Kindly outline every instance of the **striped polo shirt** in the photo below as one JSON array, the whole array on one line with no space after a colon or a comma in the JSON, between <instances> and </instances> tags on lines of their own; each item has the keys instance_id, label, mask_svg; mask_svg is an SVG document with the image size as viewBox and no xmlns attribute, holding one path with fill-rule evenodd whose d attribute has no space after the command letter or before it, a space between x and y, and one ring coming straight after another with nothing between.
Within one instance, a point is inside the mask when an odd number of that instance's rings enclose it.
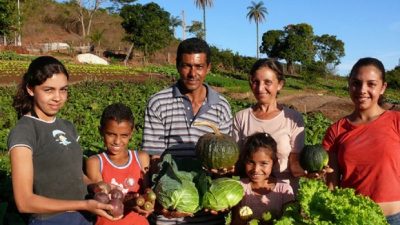
<instances>
[{"instance_id":1,"label":"striped polo shirt","mask_svg":"<svg viewBox=\"0 0 400 225\"><path fill-rule=\"evenodd\" d=\"M206 99L196 115L193 114L192 106L189 98L181 93L179 89L179 81L172 86L157 93L150 98L147 105L142 142L142 149L151 155L160 155L164 153L169 153L175 156L195 156L195 152L194 147L200 137L205 134L214 132L209 126L192 126L193 122L198 121L208 121L217 125L222 133L231 134L232 128L232 115L229 103L224 97L215 91L209 86L205 84L207 91Z\"/></svg>"}]
</instances>

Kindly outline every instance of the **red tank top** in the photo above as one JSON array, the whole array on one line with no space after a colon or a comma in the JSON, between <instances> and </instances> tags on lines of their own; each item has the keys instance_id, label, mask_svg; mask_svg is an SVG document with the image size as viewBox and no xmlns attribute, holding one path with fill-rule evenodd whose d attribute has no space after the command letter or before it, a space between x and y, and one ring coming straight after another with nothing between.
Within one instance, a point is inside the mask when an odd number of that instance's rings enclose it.
<instances>
[{"instance_id":1,"label":"red tank top","mask_svg":"<svg viewBox=\"0 0 400 225\"><path fill-rule=\"evenodd\" d=\"M100 170L102 175L103 181L117 185L121 187L124 193L131 191L135 192L139 191L142 177L141 174L141 168L136 151L130 151L129 149L128 154L129 158L128 162L124 165L120 166L114 164L108 157L105 152L97 155L100 160ZM135 212L131 211L120 220L115 221L111 221L102 217L97 217L96 225L133 225L131 224L140 225L147 225L149 224L146 218L142 216Z\"/></svg>"}]
</instances>

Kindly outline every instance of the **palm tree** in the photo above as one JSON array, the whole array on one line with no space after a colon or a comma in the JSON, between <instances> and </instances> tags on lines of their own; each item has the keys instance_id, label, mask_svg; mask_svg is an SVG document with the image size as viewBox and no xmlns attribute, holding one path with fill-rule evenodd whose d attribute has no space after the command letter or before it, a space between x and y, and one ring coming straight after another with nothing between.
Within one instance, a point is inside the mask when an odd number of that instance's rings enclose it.
<instances>
[{"instance_id":1,"label":"palm tree","mask_svg":"<svg viewBox=\"0 0 400 225\"><path fill-rule=\"evenodd\" d=\"M267 9L264 5L263 1L256 3L253 1L252 0L252 5L246 8L250 11L247 14L247 19L248 17L250 21L253 20L255 21L256 25L257 44L257 60L259 57L259 37L258 32L259 34L258 24L262 22L266 19L265 15L268 14Z\"/></svg>"},{"instance_id":2,"label":"palm tree","mask_svg":"<svg viewBox=\"0 0 400 225\"><path fill-rule=\"evenodd\" d=\"M173 31L174 37L175 35L175 28L179 26L182 26L182 20L177 16L171 16L170 19L171 26Z\"/></svg>"},{"instance_id":3,"label":"palm tree","mask_svg":"<svg viewBox=\"0 0 400 225\"><path fill-rule=\"evenodd\" d=\"M204 40L206 40L206 14L205 10L206 6L211 7L213 6L213 0L195 0L196 5L197 7L202 9L203 11L203 24L204 36Z\"/></svg>"}]
</instances>

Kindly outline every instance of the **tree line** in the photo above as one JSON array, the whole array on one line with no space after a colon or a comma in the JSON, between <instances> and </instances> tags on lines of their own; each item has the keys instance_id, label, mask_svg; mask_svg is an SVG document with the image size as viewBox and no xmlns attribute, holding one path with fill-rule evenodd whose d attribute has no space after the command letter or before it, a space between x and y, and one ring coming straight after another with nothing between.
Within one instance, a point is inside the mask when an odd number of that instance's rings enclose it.
<instances>
[{"instance_id":1,"label":"tree line","mask_svg":"<svg viewBox=\"0 0 400 225\"><path fill-rule=\"evenodd\" d=\"M123 19L121 25L125 32L124 40L131 44L125 61L127 61L133 49L143 52L145 57L150 56L169 45L175 38L174 31L177 26L181 26L186 31L197 37L206 39L206 8L213 6L213 0L194 0L195 5L203 11L203 21L192 21L191 25L185 26L177 16L173 16L155 3L139 4L134 0L72 0L61 2L57 2L53 0L37 0L25 1L21 0L22 6L33 5L33 2L52 2L64 8L66 15L72 16L73 21L63 20L68 26L80 27L78 33L83 40L88 40L93 43L99 43L102 38L102 32L94 29L93 20L96 13L105 11L111 15L117 15ZM333 35L325 34L320 36L314 35L312 26L308 24L289 24L281 30L270 30L263 33L261 45L258 41L258 24L264 22L268 13L263 1L257 2L252 2L248 8L247 18L256 23L257 47L257 59L259 52L264 53L271 57L284 61L287 66L287 73L294 74L300 72L299 68L303 71L313 71L317 74L332 73L335 66L340 63L340 58L344 56L344 43ZM242 56L229 50L213 48L214 58L214 64L218 65L218 69L246 73L254 60L252 57ZM20 29L17 21L23 22L24 16L18 13L15 1L5 0L0 0L0 35L5 37ZM107 2L108 8L100 7Z\"/></svg>"}]
</instances>

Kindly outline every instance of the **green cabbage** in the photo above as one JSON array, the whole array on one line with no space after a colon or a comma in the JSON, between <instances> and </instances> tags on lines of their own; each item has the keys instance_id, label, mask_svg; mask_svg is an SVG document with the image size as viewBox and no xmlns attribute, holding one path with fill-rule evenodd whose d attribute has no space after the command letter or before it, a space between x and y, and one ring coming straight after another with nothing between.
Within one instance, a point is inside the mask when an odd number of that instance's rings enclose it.
<instances>
[{"instance_id":1,"label":"green cabbage","mask_svg":"<svg viewBox=\"0 0 400 225\"><path fill-rule=\"evenodd\" d=\"M204 195L202 201L204 209L209 209L218 211L231 208L236 205L240 202L244 195L244 191L243 187L238 180L233 179L223 177L225 178L219 178L211 181L211 185L208 190Z\"/></svg>"},{"instance_id":2,"label":"green cabbage","mask_svg":"<svg viewBox=\"0 0 400 225\"><path fill-rule=\"evenodd\" d=\"M160 173L155 176L153 180L156 184L155 185L154 191L157 197L157 200L163 208L170 210L175 210L179 212L192 213L197 212L200 208L200 199L198 191L193 180L197 173L191 173L183 171L179 171L177 165L170 155L168 154L163 157L163 161L160 163L161 167Z\"/></svg>"}]
</instances>

